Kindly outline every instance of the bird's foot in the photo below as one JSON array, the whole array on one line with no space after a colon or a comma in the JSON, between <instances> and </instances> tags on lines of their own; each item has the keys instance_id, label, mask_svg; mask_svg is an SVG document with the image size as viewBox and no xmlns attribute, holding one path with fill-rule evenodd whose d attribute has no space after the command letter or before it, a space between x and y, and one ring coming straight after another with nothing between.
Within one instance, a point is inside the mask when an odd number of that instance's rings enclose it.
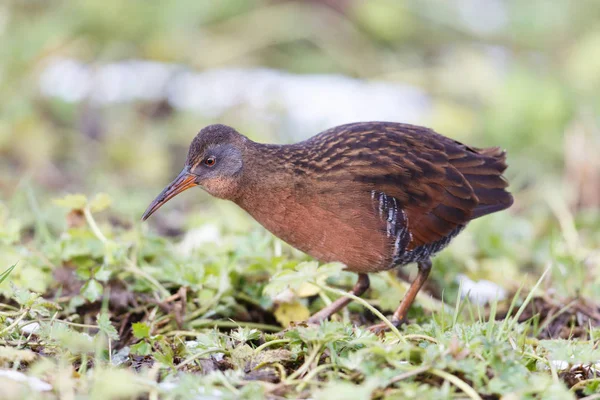
<instances>
[{"instance_id":1,"label":"bird's foot","mask_svg":"<svg viewBox=\"0 0 600 400\"><path fill-rule=\"evenodd\" d=\"M382 323L372 325L368 329L375 334L378 335L382 334L390 329L388 325L388 324L382 322ZM395 317L391 317L390 321L394 327L398 328L399 327L403 324L407 322L406 318L402 318L400 319Z\"/></svg>"}]
</instances>

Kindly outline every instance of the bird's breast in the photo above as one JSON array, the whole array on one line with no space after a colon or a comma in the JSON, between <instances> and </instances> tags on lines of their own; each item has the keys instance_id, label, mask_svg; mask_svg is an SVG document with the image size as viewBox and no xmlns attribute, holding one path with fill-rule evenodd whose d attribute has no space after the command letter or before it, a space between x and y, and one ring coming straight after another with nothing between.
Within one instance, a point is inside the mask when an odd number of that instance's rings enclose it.
<instances>
[{"instance_id":1,"label":"bird's breast","mask_svg":"<svg viewBox=\"0 0 600 400\"><path fill-rule=\"evenodd\" d=\"M355 272L372 272L390 268L393 256L390 245L390 239L377 213L372 208L354 207L333 196L322 196L305 192L301 193L291 190L282 190L274 193L265 193L261 196L252 196L242 199L238 204L270 232L292 246L310 255L321 262L340 262L346 264L348 270Z\"/></svg>"}]
</instances>

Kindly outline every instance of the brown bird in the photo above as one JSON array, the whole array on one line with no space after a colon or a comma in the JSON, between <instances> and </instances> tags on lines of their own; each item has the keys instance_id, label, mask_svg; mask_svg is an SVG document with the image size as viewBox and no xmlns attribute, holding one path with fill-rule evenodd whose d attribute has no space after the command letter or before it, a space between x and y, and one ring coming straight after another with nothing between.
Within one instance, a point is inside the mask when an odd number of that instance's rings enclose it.
<instances>
[{"instance_id":1,"label":"brown bird","mask_svg":"<svg viewBox=\"0 0 600 400\"><path fill-rule=\"evenodd\" d=\"M393 316L392 321L397 326L405 320L408 309L430 273L432 256L447 246L469 221L511 207L514 198L505 189L509 183L501 176L506 167L504 151L497 147L481 149L467 146L424 127L388 122L361 122L334 127L302 142L287 145L257 144L226 125L212 125L202 129L192 141L183 171L149 206L142 218L146 219L172 197L193 186L200 186L213 196L235 202L277 237L322 262L342 262L351 271L358 273L358 280L351 293L361 296L369 287L368 273L386 270L415 262L418 266L418 274ZM312 316L308 322L320 322L347 305L352 300L343 296ZM383 328L382 324L372 327L376 330Z\"/></svg>"}]
</instances>

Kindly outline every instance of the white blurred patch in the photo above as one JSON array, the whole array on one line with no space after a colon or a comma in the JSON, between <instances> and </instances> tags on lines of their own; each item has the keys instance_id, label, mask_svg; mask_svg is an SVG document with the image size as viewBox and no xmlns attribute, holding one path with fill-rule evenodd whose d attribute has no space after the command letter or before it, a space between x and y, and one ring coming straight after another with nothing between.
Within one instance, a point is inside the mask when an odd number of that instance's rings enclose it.
<instances>
[{"instance_id":1,"label":"white blurred patch","mask_svg":"<svg viewBox=\"0 0 600 400\"><path fill-rule=\"evenodd\" d=\"M176 109L195 111L209 118L215 118L235 108L247 109L255 118L271 121L275 118L298 139L305 138L325 128L349 122L376 120L416 123L423 120L431 108L429 98L421 89L410 85L380 81L369 81L352 78L338 74L302 75L264 68L225 68L197 72L180 65L141 60L131 60L101 65L85 64L73 59L58 58L50 61L40 77L40 90L44 96L56 97L68 102L88 100L98 104L115 104L134 101L155 100L165 100Z\"/></svg>"},{"instance_id":2,"label":"white blurred patch","mask_svg":"<svg viewBox=\"0 0 600 400\"><path fill-rule=\"evenodd\" d=\"M42 72L40 79L40 85L42 93L53 97L57 97L67 102L76 102L81 101L89 95L92 82L92 73L91 68L80 63L74 60L66 59L60 59L50 63L46 69Z\"/></svg>"},{"instance_id":3,"label":"white blurred patch","mask_svg":"<svg viewBox=\"0 0 600 400\"><path fill-rule=\"evenodd\" d=\"M208 244L217 244L221 242L221 233L216 225L207 224L198 228L188 231L181 242L177 246L178 250L182 255L187 256L191 255L196 249Z\"/></svg>"},{"instance_id":4,"label":"white blurred patch","mask_svg":"<svg viewBox=\"0 0 600 400\"><path fill-rule=\"evenodd\" d=\"M40 328L40 324L36 322L32 323L29 323L26 325L20 327L21 332L29 335L30 334L34 334L38 332Z\"/></svg>"},{"instance_id":5,"label":"white blurred patch","mask_svg":"<svg viewBox=\"0 0 600 400\"><path fill-rule=\"evenodd\" d=\"M508 294L505 289L493 282L486 280L474 281L463 274L459 274L457 279L461 289L460 294L461 298L468 297L473 304L483 305L496 300L504 300Z\"/></svg>"},{"instance_id":6,"label":"white blurred patch","mask_svg":"<svg viewBox=\"0 0 600 400\"><path fill-rule=\"evenodd\" d=\"M37 333L40 328L40 324L36 322L24 321L19 321L18 326L21 332L25 334L33 334ZM7 318L7 321L9 324L14 322L14 318Z\"/></svg>"},{"instance_id":7,"label":"white blurred patch","mask_svg":"<svg viewBox=\"0 0 600 400\"><path fill-rule=\"evenodd\" d=\"M39 392L43 392L52 390L52 386L46 382L36 377L30 377L20 372L12 370L0 370L0 378L4 378L12 380L18 382L26 384L33 390Z\"/></svg>"}]
</instances>

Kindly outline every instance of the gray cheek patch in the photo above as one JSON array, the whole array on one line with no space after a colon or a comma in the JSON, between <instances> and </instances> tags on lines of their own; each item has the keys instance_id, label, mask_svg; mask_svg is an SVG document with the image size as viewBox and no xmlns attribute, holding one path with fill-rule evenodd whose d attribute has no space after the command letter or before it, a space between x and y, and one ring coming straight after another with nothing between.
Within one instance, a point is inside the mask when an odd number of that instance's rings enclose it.
<instances>
[{"instance_id":1,"label":"gray cheek patch","mask_svg":"<svg viewBox=\"0 0 600 400\"><path fill-rule=\"evenodd\" d=\"M241 171L243 164L242 155L239 149L232 145L225 145L219 146L215 149L215 154L217 158L217 163L221 162L219 170L226 176L231 176L235 175Z\"/></svg>"},{"instance_id":2,"label":"gray cheek patch","mask_svg":"<svg viewBox=\"0 0 600 400\"><path fill-rule=\"evenodd\" d=\"M202 155L198 155L193 168L191 168L190 172L203 178L214 178L220 176L233 176L241 171L243 164L242 155L239 149L230 144L222 144L220 145L214 145L207 148ZM203 160L211 155L216 158L216 164L212 167L210 167L203 165Z\"/></svg>"}]
</instances>

